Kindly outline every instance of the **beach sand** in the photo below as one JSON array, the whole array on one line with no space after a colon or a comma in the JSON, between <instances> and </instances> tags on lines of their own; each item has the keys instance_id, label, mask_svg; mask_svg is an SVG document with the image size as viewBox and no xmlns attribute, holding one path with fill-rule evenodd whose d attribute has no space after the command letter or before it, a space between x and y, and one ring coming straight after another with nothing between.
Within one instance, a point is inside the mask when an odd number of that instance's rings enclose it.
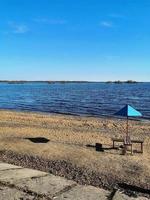
<instances>
[{"instance_id":1,"label":"beach sand","mask_svg":"<svg viewBox=\"0 0 150 200\"><path fill-rule=\"evenodd\" d=\"M124 183L146 189L150 190L150 121L129 121L129 130L132 139L137 139L144 140L144 153L142 154L138 153L122 155L122 149L111 149L112 145L111 137L121 138L125 132L126 128L126 121L124 120L103 118L82 117L59 115L48 115L39 113L19 112L8 111L0 110L0 160L6 161L12 163L48 171L54 174L64 176L69 179L72 179L82 184L90 184L96 186L108 188L114 187L117 183ZM35 143L26 138L34 138L36 137L42 137L46 138L50 141L46 143ZM101 143L106 149L102 152L97 152L95 149L95 143ZM139 146L134 144L133 147L134 151L139 149Z\"/></svg>"}]
</instances>

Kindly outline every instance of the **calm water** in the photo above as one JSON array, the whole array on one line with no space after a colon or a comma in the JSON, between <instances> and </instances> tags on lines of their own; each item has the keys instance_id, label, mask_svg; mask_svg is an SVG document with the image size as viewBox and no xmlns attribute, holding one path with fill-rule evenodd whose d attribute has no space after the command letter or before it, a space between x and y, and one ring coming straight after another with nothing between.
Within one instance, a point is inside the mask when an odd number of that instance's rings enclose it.
<instances>
[{"instance_id":1,"label":"calm water","mask_svg":"<svg viewBox=\"0 0 150 200\"><path fill-rule=\"evenodd\" d=\"M38 111L52 113L59 113L77 115L99 116L104 115L111 115L118 110L127 103L133 106L143 113L144 117L149 118L150 120L150 83L126 84L118 84L96 83L71 83L67 84L55 83L57 84L37 83L15 84L0 83L0 109L8 109L28 111Z\"/></svg>"}]
</instances>

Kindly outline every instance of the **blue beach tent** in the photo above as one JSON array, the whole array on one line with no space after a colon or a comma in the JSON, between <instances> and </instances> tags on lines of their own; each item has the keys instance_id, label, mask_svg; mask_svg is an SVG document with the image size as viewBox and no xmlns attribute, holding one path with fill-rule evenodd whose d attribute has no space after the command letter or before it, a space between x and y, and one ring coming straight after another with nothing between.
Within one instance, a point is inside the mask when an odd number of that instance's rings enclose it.
<instances>
[{"instance_id":1,"label":"blue beach tent","mask_svg":"<svg viewBox=\"0 0 150 200\"><path fill-rule=\"evenodd\" d=\"M143 115L141 113L131 106L127 104L127 105L117 112L114 114L116 115L124 117L127 117L127 133L126 133L128 137L128 118L131 117L140 117Z\"/></svg>"}]
</instances>

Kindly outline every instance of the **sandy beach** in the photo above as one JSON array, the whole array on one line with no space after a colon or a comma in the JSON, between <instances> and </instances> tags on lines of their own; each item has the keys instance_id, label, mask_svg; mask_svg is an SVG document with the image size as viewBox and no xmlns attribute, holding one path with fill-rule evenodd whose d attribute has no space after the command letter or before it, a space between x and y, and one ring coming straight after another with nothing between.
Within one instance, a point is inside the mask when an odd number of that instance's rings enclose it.
<instances>
[{"instance_id":1,"label":"sandy beach","mask_svg":"<svg viewBox=\"0 0 150 200\"><path fill-rule=\"evenodd\" d=\"M134 154L122 155L122 148L112 149L112 142L111 138L121 138L125 132L126 126L126 121L118 119L97 118L87 117L79 117L60 115L49 115L38 113L17 112L0 110L0 160L33 168L39 169L74 180L82 184L89 184L110 189L116 185L122 183L138 187L146 190L150 190L150 121L130 121L129 131L132 139L137 139L144 140L144 154L136 153L136 150L139 150L139 145L133 145ZM43 137L49 140L45 143L36 143L31 140L37 137ZM104 152L97 152L95 149L95 143L101 143L105 149Z\"/></svg>"}]
</instances>

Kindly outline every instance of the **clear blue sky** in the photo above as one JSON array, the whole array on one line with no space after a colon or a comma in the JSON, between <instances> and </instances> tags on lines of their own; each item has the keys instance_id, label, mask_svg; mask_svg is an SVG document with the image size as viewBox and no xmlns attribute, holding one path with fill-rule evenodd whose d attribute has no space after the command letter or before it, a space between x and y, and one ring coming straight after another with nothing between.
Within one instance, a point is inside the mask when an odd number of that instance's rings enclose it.
<instances>
[{"instance_id":1,"label":"clear blue sky","mask_svg":"<svg viewBox=\"0 0 150 200\"><path fill-rule=\"evenodd\" d=\"M91 80L95 81L116 80L126 80L131 79L141 81L150 81L150 0L0 0L0 79L19 80Z\"/></svg>"}]
</instances>

